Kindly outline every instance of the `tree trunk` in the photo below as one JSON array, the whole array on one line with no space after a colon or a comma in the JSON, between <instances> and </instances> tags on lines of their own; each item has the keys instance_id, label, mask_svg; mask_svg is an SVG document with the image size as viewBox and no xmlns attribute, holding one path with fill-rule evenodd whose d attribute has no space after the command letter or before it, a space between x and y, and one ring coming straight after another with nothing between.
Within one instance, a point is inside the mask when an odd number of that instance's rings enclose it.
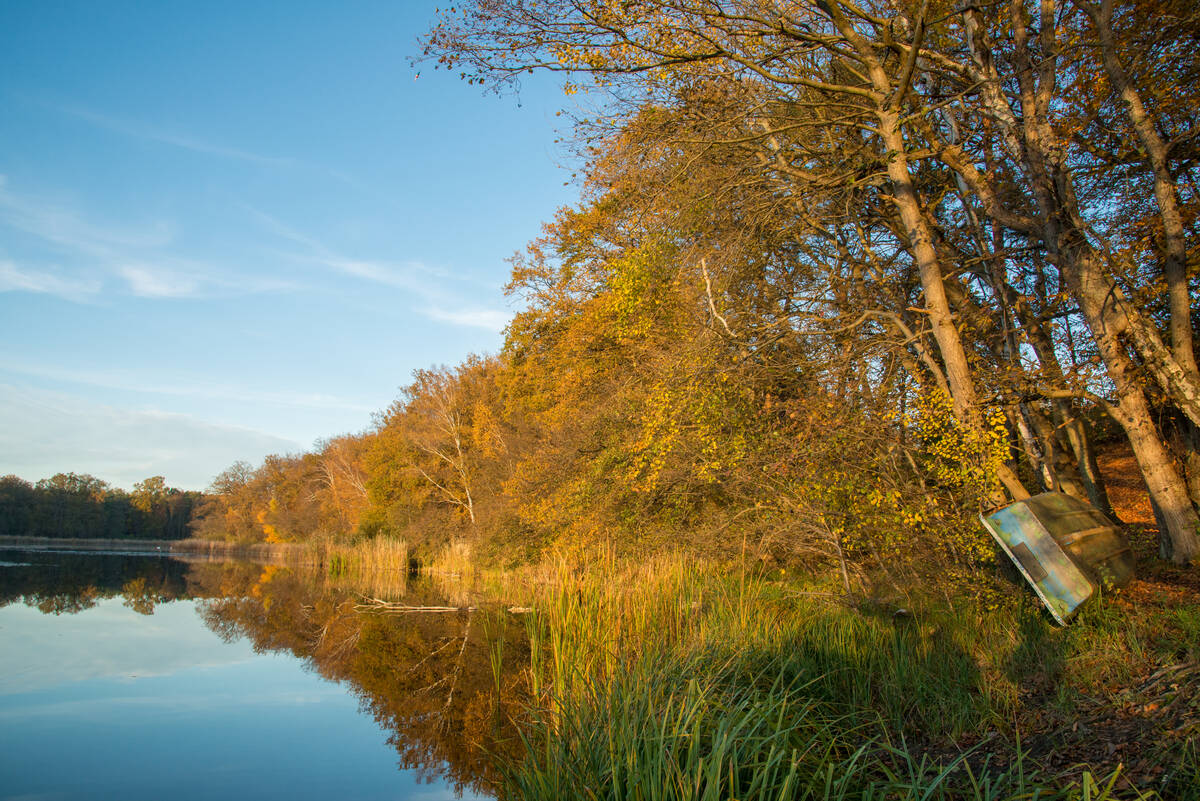
<instances>
[{"instance_id":1,"label":"tree trunk","mask_svg":"<svg viewBox=\"0 0 1200 801\"><path fill-rule=\"evenodd\" d=\"M894 201L919 275L925 307L950 389L952 406L957 420L968 430L982 435L985 429L965 350L951 311L944 284L944 273L936 252L931 229L924 217L920 199L912 177L901 121L904 98L908 94L922 43L929 1L923 2L910 29L912 38L907 55L894 80L879 58L879 53L844 16L840 3L835 0L821 6L867 68L874 96L874 115L879 123L877 131L885 151L886 169ZM999 467L997 477L1014 499L1028 498L1029 494L1008 464ZM1003 491L996 489L990 492L990 501L998 504L1006 501Z\"/></svg>"},{"instance_id":2,"label":"tree trunk","mask_svg":"<svg viewBox=\"0 0 1200 801\"><path fill-rule=\"evenodd\" d=\"M1170 338L1172 354L1183 370L1195 380L1200 373L1195 360L1187 270L1185 231L1179 207L1176 184L1167 166L1167 146L1159 135L1137 90L1118 57L1112 30L1112 0L1102 0L1100 7L1077 0L1092 20L1100 40L1104 64L1114 88L1120 94L1135 132L1146 153L1154 178L1154 191L1164 231L1164 273L1168 289Z\"/></svg>"},{"instance_id":3,"label":"tree trunk","mask_svg":"<svg viewBox=\"0 0 1200 801\"><path fill-rule=\"evenodd\" d=\"M923 215L904 150L906 146L899 125L898 113L882 108L877 114L880 122L879 133L887 152L887 169L895 202L908 242L908 246L917 266L927 313L949 387L955 416L966 429L981 435L984 431L984 426L965 350L958 329L955 324L943 280L943 271L934 247L932 233ZM1011 467L1006 464L1000 466L997 477L1015 501L1028 498L1029 494ZM991 493L993 503L1002 503L1006 500L999 491Z\"/></svg>"},{"instance_id":4,"label":"tree trunk","mask_svg":"<svg viewBox=\"0 0 1200 801\"><path fill-rule=\"evenodd\" d=\"M1057 401L1055 410L1061 417L1059 425L1065 433L1079 469L1079 474L1090 502L1109 518L1116 520L1116 514L1112 507L1103 478L1100 472L1094 449L1091 444L1090 432L1084 419L1077 414L1067 401Z\"/></svg>"},{"instance_id":5,"label":"tree trunk","mask_svg":"<svg viewBox=\"0 0 1200 801\"><path fill-rule=\"evenodd\" d=\"M1025 403L1021 403L1009 412L1010 425L1017 429L1028 461L1035 476L1039 477L1043 489L1057 489L1059 482L1047 459L1047 455L1031 418L1033 413Z\"/></svg>"},{"instance_id":6,"label":"tree trunk","mask_svg":"<svg viewBox=\"0 0 1200 801\"><path fill-rule=\"evenodd\" d=\"M1155 426L1144 394L1136 382L1134 365L1117 337L1127 330L1142 353L1150 337L1129 318L1134 315L1117 287L1106 279L1083 231L1068 174L1055 167L1054 133L1044 119L1046 85L1035 85L1035 74L1044 82L1051 59L1044 55L1037 68L1029 51L1023 4L1016 0L1010 3L1015 62L1023 112L1022 126L1024 158L1041 215L1041 238L1076 300L1091 331L1119 401L1114 414L1129 440L1153 501L1161 511L1165 527L1159 536L1169 540L1173 560L1186 564L1200 554L1199 520L1184 485ZM1167 360L1180 373L1179 365L1166 353ZM1043 8L1043 24L1048 18Z\"/></svg>"},{"instance_id":7,"label":"tree trunk","mask_svg":"<svg viewBox=\"0 0 1200 801\"><path fill-rule=\"evenodd\" d=\"M1054 481L1053 489L1084 500L1090 500L1084 484L1079 477L1080 472L1071 452L1068 448L1064 448L1053 422L1036 409L1027 408L1027 416L1033 426L1042 445L1046 465Z\"/></svg>"},{"instance_id":8,"label":"tree trunk","mask_svg":"<svg viewBox=\"0 0 1200 801\"><path fill-rule=\"evenodd\" d=\"M1200 440L1200 430L1189 421L1184 420L1182 424L1185 429L1185 441L1184 470L1189 492L1194 505L1200 508Z\"/></svg>"},{"instance_id":9,"label":"tree trunk","mask_svg":"<svg viewBox=\"0 0 1200 801\"><path fill-rule=\"evenodd\" d=\"M1074 267L1066 275L1079 300L1082 312L1091 329L1119 401L1112 413L1127 435L1151 497L1161 515L1164 530L1160 531L1160 545L1178 564L1187 564L1200 557L1200 523L1186 486L1156 428L1144 392L1137 384L1134 369L1117 336L1106 323L1107 282L1097 275L1093 256L1085 254L1071 254Z\"/></svg>"}]
</instances>

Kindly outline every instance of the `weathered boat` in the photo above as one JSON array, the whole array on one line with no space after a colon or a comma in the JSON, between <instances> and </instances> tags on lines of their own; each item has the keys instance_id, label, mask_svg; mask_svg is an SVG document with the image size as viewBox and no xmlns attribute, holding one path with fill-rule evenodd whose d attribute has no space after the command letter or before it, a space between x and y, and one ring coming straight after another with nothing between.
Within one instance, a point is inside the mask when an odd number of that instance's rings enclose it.
<instances>
[{"instance_id":1,"label":"weathered boat","mask_svg":"<svg viewBox=\"0 0 1200 801\"><path fill-rule=\"evenodd\" d=\"M1013 504L981 517L985 527L1039 596L1057 622L1064 626L1083 604L1099 590L1123 587L1134 577L1135 564L1131 549L1122 531L1093 506L1077 498L1059 492L1047 492Z\"/></svg>"}]
</instances>

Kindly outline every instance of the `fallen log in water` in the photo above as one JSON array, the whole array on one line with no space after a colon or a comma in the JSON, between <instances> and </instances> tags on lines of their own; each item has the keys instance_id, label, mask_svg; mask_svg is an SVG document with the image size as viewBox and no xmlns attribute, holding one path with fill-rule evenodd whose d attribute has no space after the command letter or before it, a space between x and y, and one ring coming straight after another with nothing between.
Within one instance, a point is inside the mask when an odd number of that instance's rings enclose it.
<instances>
[{"instance_id":1,"label":"fallen log in water","mask_svg":"<svg viewBox=\"0 0 1200 801\"><path fill-rule=\"evenodd\" d=\"M363 602L355 605L355 611L366 612L411 613L443 613L472 612L477 609L473 606L439 606L435 605L423 606L417 606L394 602L385 601L381 599L364 597Z\"/></svg>"},{"instance_id":2,"label":"fallen log in water","mask_svg":"<svg viewBox=\"0 0 1200 801\"><path fill-rule=\"evenodd\" d=\"M363 601L354 605L354 610L359 612L390 613L404 614L409 613L445 613L472 612L477 611L478 607L472 606L410 605L398 602L391 602L376 598L360 596ZM514 606L507 608L508 613L517 614L529 613L533 611L533 607Z\"/></svg>"}]
</instances>

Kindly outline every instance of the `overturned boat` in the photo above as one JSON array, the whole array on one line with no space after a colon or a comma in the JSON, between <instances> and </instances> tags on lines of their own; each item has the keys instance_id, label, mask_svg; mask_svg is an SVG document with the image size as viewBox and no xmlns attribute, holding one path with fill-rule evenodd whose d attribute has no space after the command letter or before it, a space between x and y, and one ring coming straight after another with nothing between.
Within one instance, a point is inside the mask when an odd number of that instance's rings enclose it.
<instances>
[{"instance_id":1,"label":"overturned boat","mask_svg":"<svg viewBox=\"0 0 1200 801\"><path fill-rule=\"evenodd\" d=\"M1134 558L1128 542L1122 531L1097 509L1084 501L1059 492L1048 492L1012 504L980 518L985 527L1039 596L1056 621L1064 626L1077 611L1097 590L1123 587L1134 578Z\"/></svg>"}]
</instances>

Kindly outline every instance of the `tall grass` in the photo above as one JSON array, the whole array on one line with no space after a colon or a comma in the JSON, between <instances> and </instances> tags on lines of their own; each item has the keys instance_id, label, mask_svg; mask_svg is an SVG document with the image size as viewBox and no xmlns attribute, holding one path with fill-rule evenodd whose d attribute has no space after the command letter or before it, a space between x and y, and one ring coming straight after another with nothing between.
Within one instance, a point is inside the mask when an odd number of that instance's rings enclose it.
<instances>
[{"instance_id":1,"label":"tall grass","mask_svg":"<svg viewBox=\"0 0 1200 801\"><path fill-rule=\"evenodd\" d=\"M476 578L477 570L477 564L471 543L460 540L456 540L443 546L433 554L426 564L422 565L422 572L431 575L447 577L468 584Z\"/></svg>"},{"instance_id":2,"label":"tall grass","mask_svg":"<svg viewBox=\"0 0 1200 801\"><path fill-rule=\"evenodd\" d=\"M531 640L536 651L543 655L551 702L627 669L631 661L648 652L708 652L734 655L748 677L776 670L806 685L809 695L852 710L868 709L886 719L898 731L954 735L995 720L997 710L978 696L979 674L970 655L937 623L918 625L884 616L867 616L821 600L789 594L785 586L732 570L722 574L691 559L661 557L636 565L618 565L614 560L588 571L559 562L552 579L534 586Z\"/></svg>"},{"instance_id":3,"label":"tall grass","mask_svg":"<svg viewBox=\"0 0 1200 801\"><path fill-rule=\"evenodd\" d=\"M470 606L477 598L479 581L481 574L470 543L461 540L449 543L433 553L421 566L420 572L422 576L430 581L437 590L451 605L462 606Z\"/></svg>"},{"instance_id":4,"label":"tall grass","mask_svg":"<svg viewBox=\"0 0 1200 801\"><path fill-rule=\"evenodd\" d=\"M530 677L534 706L523 763L509 766L507 796L516 799L635 799L639 801L812 798L825 799L1076 799L1143 798L1111 765L1101 777L1080 766L1071 774L1050 776L1004 739L1019 701L1021 672L1049 651L1046 641L997 619L1028 621L1019 607L989 617L969 602L900 615L854 609L797 592L795 585L767 581L738 568L720 570L683 557L662 557L632 566L607 555L586 567L562 559L528 577ZM1186 777L1195 756L1175 773Z\"/></svg>"},{"instance_id":5,"label":"tall grass","mask_svg":"<svg viewBox=\"0 0 1200 801\"><path fill-rule=\"evenodd\" d=\"M757 683L746 681L740 666L728 660L714 662L710 653L681 654L649 653L605 681L591 682L534 725L535 735L526 741L527 759L509 772L506 797L529 801L583 799L590 801L707 801L789 799L924 799L998 801L1114 798L1119 769L1099 778L1086 769L1063 781L1044 776L1023 760L993 766L973 752L943 760L917 756L903 741L895 742L885 727L838 714L807 694L804 684L786 678L786 664L776 664ZM1144 798L1134 790L1124 797Z\"/></svg>"},{"instance_id":6,"label":"tall grass","mask_svg":"<svg viewBox=\"0 0 1200 801\"><path fill-rule=\"evenodd\" d=\"M409 572L409 551L404 541L380 536L353 543L342 543L330 540L313 542L311 547L324 569L330 584L366 597L387 600L403 597L407 591Z\"/></svg>"},{"instance_id":7,"label":"tall grass","mask_svg":"<svg viewBox=\"0 0 1200 801\"><path fill-rule=\"evenodd\" d=\"M312 557L308 547L301 543L240 543L224 541L186 539L171 542L169 549L171 553L200 556L217 559L242 559L279 564L302 565L311 563Z\"/></svg>"}]
</instances>

